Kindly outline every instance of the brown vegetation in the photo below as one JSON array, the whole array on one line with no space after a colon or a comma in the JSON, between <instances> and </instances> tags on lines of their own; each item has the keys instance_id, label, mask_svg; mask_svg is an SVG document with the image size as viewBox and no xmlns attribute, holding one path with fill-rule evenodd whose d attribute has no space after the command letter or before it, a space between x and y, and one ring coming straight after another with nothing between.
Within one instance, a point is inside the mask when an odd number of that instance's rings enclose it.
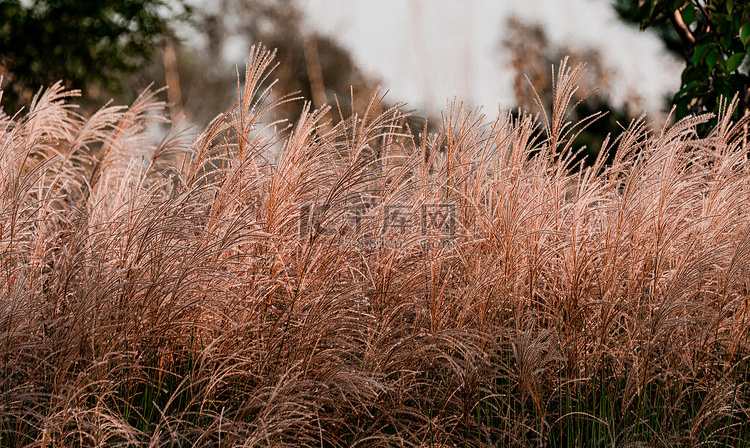
<instances>
[{"instance_id":1,"label":"brown vegetation","mask_svg":"<svg viewBox=\"0 0 750 448\"><path fill-rule=\"evenodd\" d=\"M374 115L381 99L375 96L367 112L324 127L325 110L305 110L292 129L264 121L280 97L260 90L273 56L256 48L247 68L243 96L192 143L175 134L152 146L147 126L163 118L165 106L148 90L130 108L106 107L85 121L65 104L70 93L55 85L42 94L24 116L0 118L0 440L2 446L584 446L748 444L750 209L750 166L741 126L722 117L712 135L699 139L693 129L707 118L691 118L655 134L636 121L614 146L614 162L575 171L567 162L574 156L566 115L581 69L559 68L553 114L538 124L533 117L502 114L492 122L455 104L445 115L439 132L414 142L398 107ZM400 205L417 214L423 204L455 204L455 230L448 244L426 246L435 235L410 230L388 237L389 245L372 248L350 243L341 220L352 198L366 197L377 207ZM323 203L320 225L337 231L300 233L300 207ZM383 223L375 220L356 230L377 235Z\"/></svg>"}]
</instances>

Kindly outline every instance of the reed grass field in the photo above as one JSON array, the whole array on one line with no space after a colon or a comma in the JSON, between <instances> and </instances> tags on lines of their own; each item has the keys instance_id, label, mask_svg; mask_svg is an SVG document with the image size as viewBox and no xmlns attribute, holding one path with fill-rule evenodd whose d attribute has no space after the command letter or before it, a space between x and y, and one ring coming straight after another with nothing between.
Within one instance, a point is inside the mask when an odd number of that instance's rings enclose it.
<instances>
[{"instance_id":1,"label":"reed grass field","mask_svg":"<svg viewBox=\"0 0 750 448\"><path fill-rule=\"evenodd\" d=\"M71 105L72 92L57 84L41 92L27 111L0 117L0 446L9 447L645 447L750 446L750 167L746 117L733 124L730 100L709 136L695 131L709 116L692 117L655 131L638 119L588 167L573 166L575 133L588 123L568 123L569 104L584 69L561 64L556 74L554 111L548 117L503 112L493 121L454 102L444 112L438 133L429 134L408 128L403 107L388 108L377 94L365 113L332 120L338 109L305 110L290 127L274 120L274 106L294 98L272 91L273 52L254 48L235 106L195 138L177 131L156 142L149 128L168 119L158 91L147 90L129 107L108 105L85 120Z\"/></svg>"}]
</instances>

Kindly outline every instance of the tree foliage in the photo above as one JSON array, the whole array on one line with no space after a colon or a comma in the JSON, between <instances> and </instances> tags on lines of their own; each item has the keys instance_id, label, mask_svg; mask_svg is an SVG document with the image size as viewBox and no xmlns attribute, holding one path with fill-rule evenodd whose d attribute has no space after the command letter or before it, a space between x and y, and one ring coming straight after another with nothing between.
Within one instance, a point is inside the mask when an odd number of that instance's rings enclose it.
<instances>
[{"instance_id":1,"label":"tree foliage","mask_svg":"<svg viewBox=\"0 0 750 448\"><path fill-rule=\"evenodd\" d=\"M614 139L622 133L625 125L637 116L636 110L640 109L640 99L635 92L629 92L625 104L616 104L611 97L613 71L607 67L600 52L596 49L561 47L550 41L543 27L538 24L525 22L512 16L506 23L503 45L509 53L511 66L514 71L514 88L516 104L520 110L551 116L555 100L554 72L553 68L566 58L572 66L582 64L586 66L586 71L572 97L575 107L571 109L567 118L570 122L585 123L574 141L574 147L583 149L573 158L572 163L582 162L587 165L593 164L605 141ZM596 116L591 121L586 118Z\"/></svg>"},{"instance_id":2,"label":"tree foliage","mask_svg":"<svg viewBox=\"0 0 750 448\"><path fill-rule=\"evenodd\" d=\"M741 0L615 0L615 6L620 16L627 21L639 23L642 29L652 30L663 40L669 50L681 56L685 62L680 90L673 97L677 118L703 112L718 112L720 97L730 98L739 93L739 104L734 117L745 115L750 107L750 78L748 74L748 53L750 49L750 2Z\"/></svg>"},{"instance_id":3,"label":"tree foliage","mask_svg":"<svg viewBox=\"0 0 750 448\"><path fill-rule=\"evenodd\" d=\"M326 117L337 122L341 105L341 116L346 117L353 112L364 113L369 106L369 100L378 88L379 81L362 70L348 50L334 38L306 29L304 15L294 0L216 0L211 4L196 5L192 15L194 43L176 44L176 61L174 82L168 84L170 92L175 92L178 85L182 96L169 101L179 105L188 121L204 126L235 101L237 93L237 74L241 71L252 46L260 43L276 51L276 59L279 65L275 72L275 91L293 92L292 96L311 101L315 109L327 104L334 108ZM286 101L274 108L275 118L296 121L304 109L304 101ZM163 82L167 67L155 60L146 79ZM387 100L380 105L387 110Z\"/></svg>"},{"instance_id":4,"label":"tree foliage","mask_svg":"<svg viewBox=\"0 0 750 448\"><path fill-rule=\"evenodd\" d=\"M171 34L175 24L188 19L190 10L183 0L86 0L0 0L0 71L11 84L4 92L6 105L17 106L29 98L32 91L62 79L69 86L84 89L96 85L111 92L119 90L122 85L122 75L135 72L154 55L164 37Z\"/></svg>"}]
</instances>

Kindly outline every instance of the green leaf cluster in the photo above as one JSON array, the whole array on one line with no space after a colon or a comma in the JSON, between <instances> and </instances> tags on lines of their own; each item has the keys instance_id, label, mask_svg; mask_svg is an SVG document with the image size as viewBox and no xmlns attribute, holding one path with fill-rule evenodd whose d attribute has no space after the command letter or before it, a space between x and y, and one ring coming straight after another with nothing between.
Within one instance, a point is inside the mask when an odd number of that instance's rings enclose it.
<instances>
[{"instance_id":1,"label":"green leaf cluster","mask_svg":"<svg viewBox=\"0 0 750 448\"><path fill-rule=\"evenodd\" d=\"M62 79L72 87L84 89L94 84L110 92L117 92L122 84L122 76L142 68L144 62L152 58L164 38L173 34L174 25L189 18L190 7L180 0L0 0L0 71L10 83L10 89L6 88L4 103L14 106L32 91Z\"/></svg>"},{"instance_id":2,"label":"green leaf cluster","mask_svg":"<svg viewBox=\"0 0 750 448\"><path fill-rule=\"evenodd\" d=\"M640 24L641 28L652 30L662 39L669 50L681 56L685 62L680 90L674 95L672 102L676 108L677 118L705 112L718 112L721 97L730 98L739 95L739 104L734 117L747 113L750 102L750 79L748 75L750 46L750 2L735 0L615 0L615 8L623 19Z\"/></svg>"}]
</instances>

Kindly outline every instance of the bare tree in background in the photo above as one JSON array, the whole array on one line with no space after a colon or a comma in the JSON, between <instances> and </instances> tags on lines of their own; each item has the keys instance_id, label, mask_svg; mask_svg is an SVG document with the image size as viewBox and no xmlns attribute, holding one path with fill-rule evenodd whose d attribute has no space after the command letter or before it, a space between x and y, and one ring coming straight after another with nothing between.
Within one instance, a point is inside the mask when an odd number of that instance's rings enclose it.
<instances>
[{"instance_id":1,"label":"bare tree in background","mask_svg":"<svg viewBox=\"0 0 750 448\"><path fill-rule=\"evenodd\" d=\"M567 57L569 65L586 64L586 73L573 97L573 104L578 104L569 117L570 122L577 122L597 112L602 112L606 114L591 124L578 137L575 142L576 147L587 146L578 161L587 156L588 163L594 161L608 133L615 137L623 131L620 124L625 125L642 110L641 100L635 92L628 93L625 105L614 105L611 95L613 72L604 62L601 53L595 49L576 49L564 46L555 47L549 40L543 27L537 24L527 23L515 17L507 20L506 35L501 42L510 55L510 63L515 73L514 84L516 106L533 113L550 113L552 108L554 92L552 81L552 65L557 66L563 58ZM537 94L545 110L540 110L537 100Z\"/></svg>"},{"instance_id":2,"label":"bare tree in background","mask_svg":"<svg viewBox=\"0 0 750 448\"><path fill-rule=\"evenodd\" d=\"M357 66L349 52L331 38L305 30L302 13L291 0L219 0L212 11L196 9L194 16L195 28L202 42L196 48L178 44L165 49L164 60L153 66L148 76L158 84L166 82L169 86L174 119L181 114L192 123L203 125L236 101L238 72L241 76L246 61L236 61L237 67L225 58L227 48L231 47L233 54L249 53L251 45L260 44L277 51L278 66L270 78L278 80L275 90L279 92L297 92L317 108L329 103L334 109L328 116L335 121L339 116L336 96L345 118L353 112L363 112L378 86L377 80L365 75ZM294 120L299 116L303 106L302 100L283 104L275 112L279 118Z\"/></svg>"}]
</instances>

